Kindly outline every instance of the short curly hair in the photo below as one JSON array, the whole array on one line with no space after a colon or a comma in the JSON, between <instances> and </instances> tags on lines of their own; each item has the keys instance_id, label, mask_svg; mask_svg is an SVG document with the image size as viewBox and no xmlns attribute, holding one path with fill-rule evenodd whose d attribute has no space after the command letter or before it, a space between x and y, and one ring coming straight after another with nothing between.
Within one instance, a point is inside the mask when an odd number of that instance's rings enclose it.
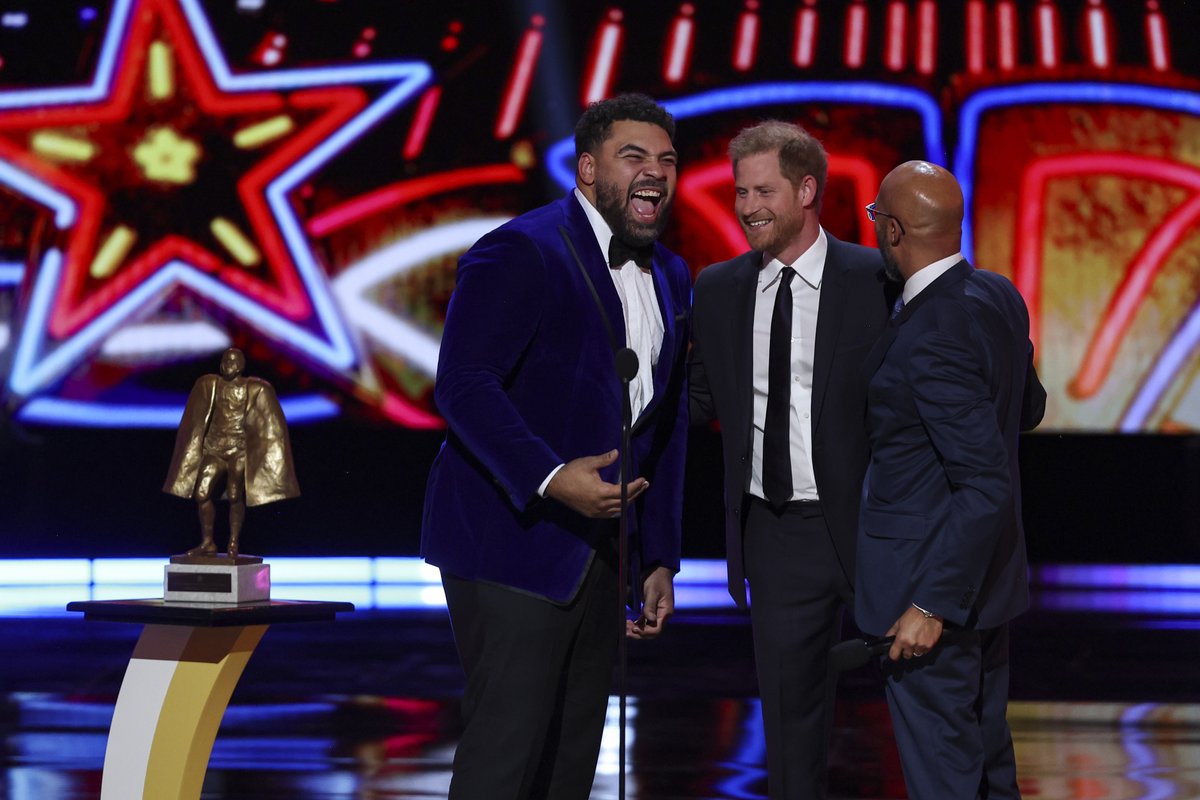
<instances>
[{"instance_id":1,"label":"short curly hair","mask_svg":"<svg viewBox=\"0 0 1200 800\"><path fill-rule=\"evenodd\" d=\"M577 160L584 152L595 152L610 136L613 123L626 120L651 123L663 129L673 142L676 128L673 116L646 94L627 93L590 104L575 125L575 155Z\"/></svg>"},{"instance_id":2,"label":"short curly hair","mask_svg":"<svg viewBox=\"0 0 1200 800\"><path fill-rule=\"evenodd\" d=\"M740 159L750 156L773 151L778 153L781 174L797 189L806 175L812 175L816 183L817 208L820 206L827 178L828 158L822 143L798 125L777 120L767 120L739 132L729 144L728 153L735 170Z\"/></svg>"}]
</instances>

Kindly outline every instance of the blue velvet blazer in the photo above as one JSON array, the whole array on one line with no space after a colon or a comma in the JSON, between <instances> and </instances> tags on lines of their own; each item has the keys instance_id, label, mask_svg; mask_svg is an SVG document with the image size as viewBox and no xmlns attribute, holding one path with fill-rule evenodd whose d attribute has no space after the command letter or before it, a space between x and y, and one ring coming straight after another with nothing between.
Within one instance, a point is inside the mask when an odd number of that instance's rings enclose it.
<instances>
[{"instance_id":1,"label":"blue velvet blazer","mask_svg":"<svg viewBox=\"0 0 1200 800\"><path fill-rule=\"evenodd\" d=\"M461 578L493 582L564 603L574 598L601 537L613 536L614 521L587 519L554 500L539 498L537 489L554 467L578 457L602 454L620 446L622 393L605 316L618 348L626 345L622 308L605 260L584 212L572 192L564 198L516 218L480 239L460 260L441 345L435 391L436 404L448 423L448 434L428 477L420 551L427 562ZM665 333L654 377L654 396L633 426L630 477L646 476L651 486L636 502L629 525L635 574L659 565L678 570L687 415L684 361L689 337L690 274L682 259L656 243L653 272ZM616 463L601 476L616 482ZM588 278L600 298L603 316L588 286Z\"/></svg>"}]
</instances>

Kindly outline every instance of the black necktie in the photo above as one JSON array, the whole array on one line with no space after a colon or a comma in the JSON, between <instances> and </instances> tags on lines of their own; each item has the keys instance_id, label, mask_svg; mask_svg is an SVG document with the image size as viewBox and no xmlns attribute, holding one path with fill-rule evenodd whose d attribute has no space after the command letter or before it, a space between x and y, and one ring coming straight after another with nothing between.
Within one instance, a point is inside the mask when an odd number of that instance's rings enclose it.
<instances>
[{"instance_id":1,"label":"black necktie","mask_svg":"<svg viewBox=\"0 0 1200 800\"><path fill-rule=\"evenodd\" d=\"M619 268L629 261L634 261L640 268L651 269L653 250L653 243L640 247L634 247L627 244L614 235L610 239L608 257L609 267L614 268Z\"/></svg>"},{"instance_id":2,"label":"black necktie","mask_svg":"<svg viewBox=\"0 0 1200 800\"><path fill-rule=\"evenodd\" d=\"M782 507L792 496L792 482L790 448L790 418L791 350L793 302L790 284L796 273L791 267L783 267L776 295L771 324L768 366L768 394L764 428L762 477L764 496L774 507Z\"/></svg>"}]
</instances>

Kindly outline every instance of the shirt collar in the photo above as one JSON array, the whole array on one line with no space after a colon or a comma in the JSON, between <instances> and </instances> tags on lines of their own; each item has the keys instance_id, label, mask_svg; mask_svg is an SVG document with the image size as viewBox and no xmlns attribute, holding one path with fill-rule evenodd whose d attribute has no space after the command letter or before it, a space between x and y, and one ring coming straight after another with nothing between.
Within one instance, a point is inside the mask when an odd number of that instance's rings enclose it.
<instances>
[{"instance_id":1,"label":"shirt collar","mask_svg":"<svg viewBox=\"0 0 1200 800\"><path fill-rule=\"evenodd\" d=\"M916 272L905 282L902 293L903 300L906 305L943 274L963 259L961 252L957 252L952 255L938 260L924 267Z\"/></svg>"},{"instance_id":2,"label":"shirt collar","mask_svg":"<svg viewBox=\"0 0 1200 800\"><path fill-rule=\"evenodd\" d=\"M828 246L828 240L824 229L819 227L817 237L813 244L790 265L785 265L777 259L764 252L763 257L764 264L760 277L764 289L775 283L784 266L791 266L804 281L813 289L820 289Z\"/></svg>"},{"instance_id":3,"label":"shirt collar","mask_svg":"<svg viewBox=\"0 0 1200 800\"><path fill-rule=\"evenodd\" d=\"M607 264L609 243L613 235L609 226L600 213L583 194L577 187L572 190L576 199L583 209Z\"/></svg>"}]
</instances>

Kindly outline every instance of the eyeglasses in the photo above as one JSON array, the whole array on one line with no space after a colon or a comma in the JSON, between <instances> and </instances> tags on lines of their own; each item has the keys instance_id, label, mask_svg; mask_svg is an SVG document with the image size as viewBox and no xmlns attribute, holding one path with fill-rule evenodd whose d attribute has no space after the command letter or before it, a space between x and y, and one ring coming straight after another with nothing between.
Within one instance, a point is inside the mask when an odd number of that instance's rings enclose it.
<instances>
[{"instance_id":1,"label":"eyeglasses","mask_svg":"<svg viewBox=\"0 0 1200 800\"><path fill-rule=\"evenodd\" d=\"M877 215L881 215L895 220L900 228L902 236L907 234L902 223L897 216L876 209L876 203L873 202L865 206L865 208L868 218L871 222L875 221Z\"/></svg>"}]
</instances>

